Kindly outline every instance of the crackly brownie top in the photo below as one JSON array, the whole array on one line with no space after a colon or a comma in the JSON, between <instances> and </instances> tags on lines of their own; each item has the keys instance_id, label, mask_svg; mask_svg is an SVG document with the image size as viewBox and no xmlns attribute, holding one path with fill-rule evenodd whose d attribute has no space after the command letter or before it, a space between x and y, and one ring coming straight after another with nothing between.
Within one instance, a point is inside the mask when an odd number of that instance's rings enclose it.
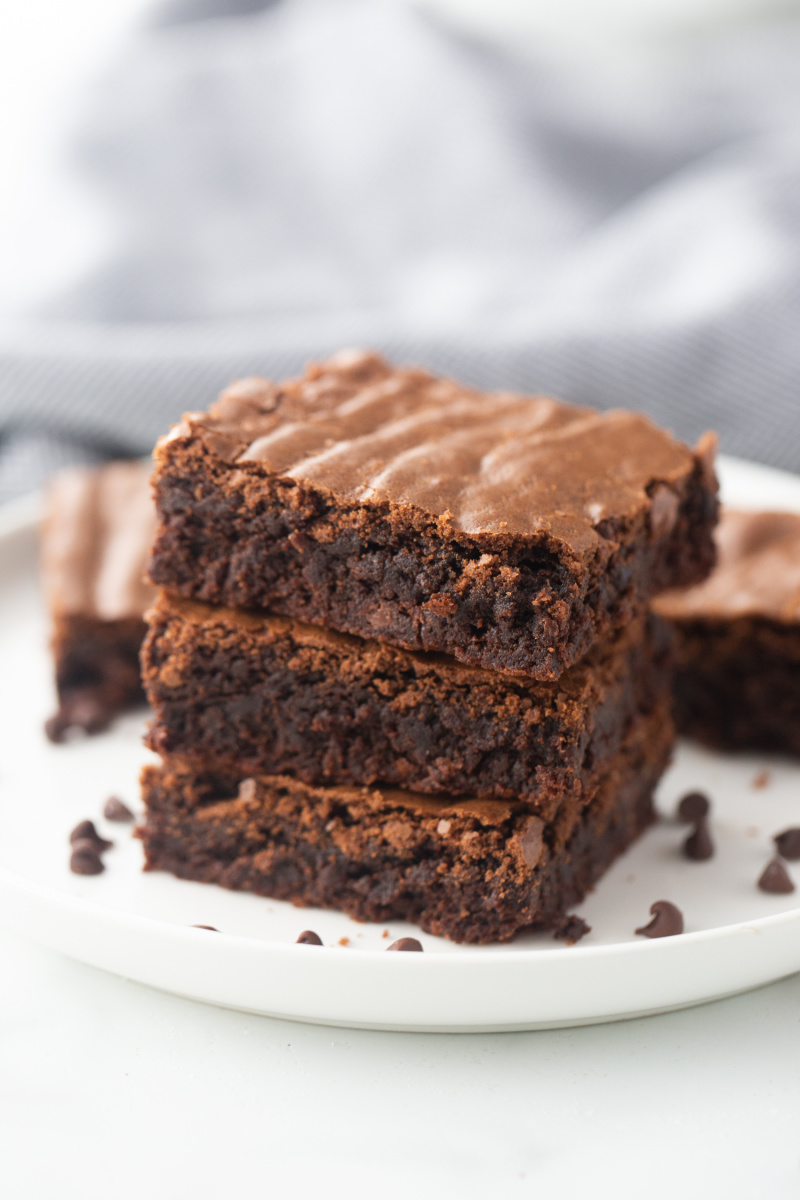
<instances>
[{"instance_id":1,"label":"crackly brownie top","mask_svg":"<svg viewBox=\"0 0 800 1200\"><path fill-rule=\"evenodd\" d=\"M455 532L501 536L528 535L537 530L552 534L581 552L597 543L596 527L607 518L628 518L647 508L657 533L667 532L676 518L681 487L695 465L692 452L640 414L619 410L602 413L550 399L503 392L480 392L416 368L395 369L377 355L348 350L309 368L301 378L280 384L253 378L233 384L207 414L189 413L162 443L162 456L171 440L198 435L212 455L230 465L257 464L269 475L306 482L346 502L386 501L422 510ZM714 489L712 440L699 447L709 486Z\"/></svg>"},{"instance_id":2,"label":"crackly brownie top","mask_svg":"<svg viewBox=\"0 0 800 1200\"><path fill-rule=\"evenodd\" d=\"M688 620L699 618L762 616L788 622L800 620L800 515L786 512L742 512L724 509L715 535L718 547L718 565L710 577L700 585L664 593L654 604L659 614L675 620Z\"/></svg>"},{"instance_id":3,"label":"crackly brownie top","mask_svg":"<svg viewBox=\"0 0 800 1200\"><path fill-rule=\"evenodd\" d=\"M49 488L42 540L42 576L51 611L57 615L83 615L108 621L143 615L155 592L144 580L145 568L155 530L155 512L149 485L150 466L139 462L115 462L99 468L71 468L56 475Z\"/></svg>"}]
</instances>

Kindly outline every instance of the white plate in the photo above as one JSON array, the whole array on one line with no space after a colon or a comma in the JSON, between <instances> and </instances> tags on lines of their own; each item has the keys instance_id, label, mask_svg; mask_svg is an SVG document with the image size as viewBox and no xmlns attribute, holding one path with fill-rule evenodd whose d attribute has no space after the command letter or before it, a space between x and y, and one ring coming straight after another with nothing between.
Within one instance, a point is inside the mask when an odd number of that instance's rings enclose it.
<instances>
[{"instance_id":1,"label":"white plate","mask_svg":"<svg viewBox=\"0 0 800 1200\"><path fill-rule=\"evenodd\" d=\"M729 758L684 745L658 792L663 819L609 872L580 910L593 931L576 947L566 947L541 934L501 947L460 948L398 922L390 923L387 936L419 935L424 954L385 954L385 927L358 924L339 914L293 906L141 871L141 849L127 826L111 825L100 817L103 801L113 792L137 807L137 770L149 755L140 745L144 716L127 717L106 735L55 748L40 731L54 704L45 620L36 580L35 507L30 501L0 514L0 731L0 919L17 930L77 959L168 991L220 1005L308 1021L376 1028L454 1031L524 1029L597 1022L674 1009L745 990L800 970L800 913L796 896L767 896L754 885L771 853L771 834L800 821L800 766L760 756ZM800 508L800 478L729 459L721 470L726 499L742 506ZM708 863L688 863L678 851L686 830L670 818L679 795L699 787L713 796L713 831L719 853ZM76 877L68 871L68 832L86 816L115 841L103 876ZM646 922L652 901L673 900L685 913L685 935L651 942L633 935L633 928ZM321 933L324 948L297 946L294 939L304 927ZM758 790L752 781L768 767L770 783ZM209 923L223 932L216 934L189 927Z\"/></svg>"}]
</instances>

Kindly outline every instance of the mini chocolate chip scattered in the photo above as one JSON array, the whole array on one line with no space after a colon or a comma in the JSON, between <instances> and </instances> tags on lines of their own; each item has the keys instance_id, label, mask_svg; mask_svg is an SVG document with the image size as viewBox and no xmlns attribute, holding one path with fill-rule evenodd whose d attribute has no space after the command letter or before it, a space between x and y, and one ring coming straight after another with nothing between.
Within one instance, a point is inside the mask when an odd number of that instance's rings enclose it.
<instances>
[{"instance_id":1,"label":"mini chocolate chip scattered","mask_svg":"<svg viewBox=\"0 0 800 1200\"><path fill-rule=\"evenodd\" d=\"M706 818L710 810L710 801L706 794L698 791L693 791L684 795L678 804L677 813L678 819L684 823L695 823Z\"/></svg>"},{"instance_id":2,"label":"mini chocolate chip scattered","mask_svg":"<svg viewBox=\"0 0 800 1200\"><path fill-rule=\"evenodd\" d=\"M91 841L94 845L95 849L98 853L113 847L113 842L101 837L97 831L92 821L87 819L80 822L76 826L72 831L69 839L72 844L80 840Z\"/></svg>"},{"instance_id":3,"label":"mini chocolate chip scattered","mask_svg":"<svg viewBox=\"0 0 800 1200\"><path fill-rule=\"evenodd\" d=\"M591 931L591 926L582 918L576 914L570 914L564 916L553 932L553 938L565 941L568 946L574 945Z\"/></svg>"},{"instance_id":4,"label":"mini chocolate chip scattered","mask_svg":"<svg viewBox=\"0 0 800 1200\"><path fill-rule=\"evenodd\" d=\"M412 937L402 937L387 947L387 951L413 951L422 952L423 948L420 942L416 939Z\"/></svg>"},{"instance_id":5,"label":"mini chocolate chip scattered","mask_svg":"<svg viewBox=\"0 0 800 1200\"><path fill-rule=\"evenodd\" d=\"M218 932L217 928L209 925L201 924L196 924L191 926L193 928L211 931Z\"/></svg>"},{"instance_id":6,"label":"mini chocolate chip scattered","mask_svg":"<svg viewBox=\"0 0 800 1200\"><path fill-rule=\"evenodd\" d=\"M766 867L758 880L758 889L771 894L787 894L795 891L795 886L780 858L774 858Z\"/></svg>"},{"instance_id":7,"label":"mini chocolate chip scattered","mask_svg":"<svg viewBox=\"0 0 800 1200\"><path fill-rule=\"evenodd\" d=\"M297 937L297 943L318 946L322 946L323 944L322 940L316 932L309 930L305 930Z\"/></svg>"},{"instance_id":8,"label":"mini chocolate chip scattered","mask_svg":"<svg viewBox=\"0 0 800 1200\"><path fill-rule=\"evenodd\" d=\"M766 788L769 783L771 778L770 770L764 769L755 776L752 782L753 789L758 790Z\"/></svg>"},{"instance_id":9,"label":"mini chocolate chip scattered","mask_svg":"<svg viewBox=\"0 0 800 1200\"><path fill-rule=\"evenodd\" d=\"M796 827L785 829L782 833L776 835L774 839L778 853L784 858L790 861L800 860L800 828Z\"/></svg>"},{"instance_id":10,"label":"mini chocolate chip scattered","mask_svg":"<svg viewBox=\"0 0 800 1200\"><path fill-rule=\"evenodd\" d=\"M104 866L96 849L94 843L86 839L80 839L73 844L69 865L72 872L81 875L96 875L103 872Z\"/></svg>"},{"instance_id":11,"label":"mini chocolate chip scattered","mask_svg":"<svg viewBox=\"0 0 800 1200\"><path fill-rule=\"evenodd\" d=\"M683 852L685 857L693 861L705 861L713 857L716 850L710 834L707 821L703 819L696 823L694 831L687 837L683 844Z\"/></svg>"},{"instance_id":12,"label":"mini chocolate chip scattered","mask_svg":"<svg viewBox=\"0 0 800 1200\"><path fill-rule=\"evenodd\" d=\"M134 814L122 800L115 796L110 796L105 803L103 810L103 814L106 819L113 822L127 822L134 819Z\"/></svg>"},{"instance_id":13,"label":"mini chocolate chip scattered","mask_svg":"<svg viewBox=\"0 0 800 1200\"><path fill-rule=\"evenodd\" d=\"M684 928L683 916L680 910L670 902L662 900L656 902L651 906L650 911L653 919L645 926L636 929L634 933L651 938L657 938L677 935L682 933Z\"/></svg>"}]
</instances>

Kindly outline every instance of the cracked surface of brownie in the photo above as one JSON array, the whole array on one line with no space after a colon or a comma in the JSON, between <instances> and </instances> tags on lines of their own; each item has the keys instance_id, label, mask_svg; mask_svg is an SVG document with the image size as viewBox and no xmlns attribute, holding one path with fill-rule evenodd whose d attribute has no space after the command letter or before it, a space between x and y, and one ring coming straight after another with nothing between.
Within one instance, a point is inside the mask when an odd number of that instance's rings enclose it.
<instances>
[{"instance_id":1,"label":"cracked surface of brownie","mask_svg":"<svg viewBox=\"0 0 800 1200\"><path fill-rule=\"evenodd\" d=\"M441 655L408 652L269 615L217 609L161 593L149 616L150 630L142 655L143 676L155 716L147 738L151 750L197 762L234 763L247 773L287 774L314 785L387 785L425 792L517 800L550 817L564 802L579 806L589 797L632 725L668 700L672 642L661 622L639 620L554 682L538 682L470 667Z\"/></svg>"},{"instance_id":2,"label":"cracked surface of brownie","mask_svg":"<svg viewBox=\"0 0 800 1200\"><path fill-rule=\"evenodd\" d=\"M391 790L315 788L285 777L257 776L244 779L229 771L198 771L176 759L145 768L142 778L147 820L138 833L144 842L147 870L164 869L182 877L252 892L298 904L337 908L361 921L411 920L429 932L472 944L505 941L524 929L553 929L653 819L652 792L669 758L673 737L668 711L644 720L617 757L590 804L564 822L548 822L510 802L437 799Z\"/></svg>"},{"instance_id":3,"label":"cracked surface of brownie","mask_svg":"<svg viewBox=\"0 0 800 1200\"><path fill-rule=\"evenodd\" d=\"M307 622L414 650L433 650L490 669L553 680L610 632L633 618L656 591L702 579L713 563L712 533L717 507L711 435L692 451L639 414L620 411L601 413L545 398L475 391L416 369L395 370L375 355L349 353L309 368L303 378L280 385L250 379L233 386L209 412L188 414L157 446L154 485L160 524L149 569L154 582L186 597L229 607L271 609Z\"/></svg>"}]
</instances>

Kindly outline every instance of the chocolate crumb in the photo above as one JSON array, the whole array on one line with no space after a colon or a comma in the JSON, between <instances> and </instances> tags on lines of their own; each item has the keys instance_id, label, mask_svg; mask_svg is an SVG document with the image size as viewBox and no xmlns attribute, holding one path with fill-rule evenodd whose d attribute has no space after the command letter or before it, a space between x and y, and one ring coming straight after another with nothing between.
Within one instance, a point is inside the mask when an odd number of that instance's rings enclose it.
<instances>
[{"instance_id":1,"label":"chocolate crumb","mask_svg":"<svg viewBox=\"0 0 800 1200\"><path fill-rule=\"evenodd\" d=\"M800 860L800 828L796 827L785 829L782 833L775 835L774 839L778 853L782 857L790 861Z\"/></svg>"},{"instance_id":2,"label":"chocolate crumb","mask_svg":"<svg viewBox=\"0 0 800 1200\"><path fill-rule=\"evenodd\" d=\"M78 823L72 831L69 836L70 843L74 845L78 841L84 841L93 842L97 854L112 847L113 842L101 837L96 829L93 822L87 819Z\"/></svg>"},{"instance_id":3,"label":"chocolate crumb","mask_svg":"<svg viewBox=\"0 0 800 1200\"><path fill-rule=\"evenodd\" d=\"M683 853L686 858L693 861L705 861L713 857L716 850L710 834L707 821L703 819L697 822L694 830L686 839L683 844Z\"/></svg>"},{"instance_id":4,"label":"chocolate crumb","mask_svg":"<svg viewBox=\"0 0 800 1200\"><path fill-rule=\"evenodd\" d=\"M758 889L771 894L787 894L795 891L795 886L784 865L780 858L776 858L769 862L758 880Z\"/></svg>"},{"instance_id":5,"label":"chocolate crumb","mask_svg":"<svg viewBox=\"0 0 800 1200\"><path fill-rule=\"evenodd\" d=\"M71 872L81 875L96 875L103 872L104 867L94 843L87 839L79 839L73 845L69 864Z\"/></svg>"},{"instance_id":6,"label":"chocolate crumb","mask_svg":"<svg viewBox=\"0 0 800 1200\"><path fill-rule=\"evenodd\" d=\"M771 777L771 773L768 769L764 769L757 774L754 778L751 785L753 789L758 790L765 788L769 784Z\"/></svg>"},{"instance_id":7,"label":"chocolate crumb","mask_svg":"<svg viewBox=\"0 0 800 1200\"><path fill-rule=\"evenodd\" d=\"M554 939L565 941L568 946L574 945L591 931L591 926L582 918L576 914L570 914L562 917L560 922L555 928L553 932Z\"/></svg>"},{"instance_id":8,"label":"chocolate crumb","mask_svg":"<svg viewBox=\"0 0 800 1200\"><path fill-rule=\"evenodd\" d=\"M115 822L126 822L134 820L134 814L122 800L115 796L110 796L105 803L103 810L103 815L107 820Z\"/></svg>"},{"instance_id":9,"label":"chocolate crumb","mask_svg":"<svg viewBox=\"0 0 800 1200\"><path fill-rule=\"evenodd\" d=\"M296 944L304 944L318 946L322 946L323 944L322 940L316 932L309 930L303 930L296 940Z\"/></svg>"},{"instance_id":10,"label":"chocolate crumb","mask_svg":"<svg viewBox=\"0 0 800 1200\"><path fill-rule=\"evenodd\" d=\"M657 938L677 935L682 933L684 928L683 916L680 910L670 902L662 900L654 902L650 910L653 919L645 926L636 929L634 933L651 938Z\"/></svg>"},{"instance_id":11,"label":"chocolate crumb","mask_svg":"<svg viewBox=\"0 0 800 1200\"><path fill-rule=\"evenodd\" d=\"M678 820L684 823L696 823L706 818L710 810L710 801L705 793L698 791L693 791L684 795L678 804L677 813Z\"/></svg>"},{"instance_id":12,"label":"chocolate crumb","mask_svg":"<svg viewBox=\"0 0 800 1200\"><path fill-rule=\"evenodd\" d=\"M411 951L422 952L423 948L420 942L416 939L412 937L402 937L391 944L386 951Z\"/></svg>"},{"instance_id":13,"label":"chocolate crumb","mask_svg":"<svg viewBox=\"0 0 800 1200\"><path fill-rule=\"evenodd\" d=\"M206 930L210 931L219 932L217 928L209 925L201 924L197 924L190 926L193 928Z\"/></svg>"}]
</instances>

